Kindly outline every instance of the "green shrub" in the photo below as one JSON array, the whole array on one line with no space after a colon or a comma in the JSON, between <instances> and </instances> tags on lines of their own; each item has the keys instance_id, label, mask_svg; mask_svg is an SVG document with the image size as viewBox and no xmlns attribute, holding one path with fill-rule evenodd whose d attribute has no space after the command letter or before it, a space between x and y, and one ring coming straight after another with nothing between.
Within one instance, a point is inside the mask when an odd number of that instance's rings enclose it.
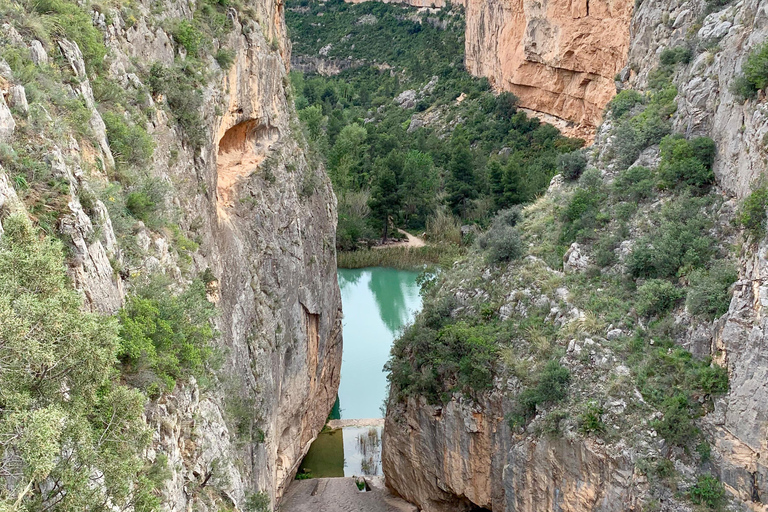
<instances>
[{"instance_id":1,"label":"green shrub","mask_svg":"<svg viewBox=\"0 0 768 512\"><path fill-rule=\"evenodd\" d=\"M199 71L195 69L192 63L187 62L168 69L159 63L153 64L150 73L149 82L151 93L164 95L175 121L183 131L187 143L196 149L205 143L205 135L204 125L200 111L203 104L203 99L199 81L200 80Z\"/></svg>"},{"instance_id":2,"label":"green shrub","mask_svg":"<svg viewBox=\"0 0 768 512\"><path fill-rule=\"evenodd\" d=\"M187 52L190 56L197 56L204 42L204 36L196 26L191 22L187 20L182 20L175 28L172 32L174 38Z\"/></svg>"},{"instance_id":3,"label":"green shrub","mask_svg":"<svg viewBox=\"0 0 768 512\"><path fill-rule=\"evenodd\" d=\"M482 235L478 239L478 244L480 248L486 251L486 258L489 263L505 263L521 257L524 253L524 247L518 231L514 228L510 226L500 226L500 227L492 229Z\"/></svg>"},{"instance_id":4,"label":"green shrub","mask_svg":"<svg viewBox=\"0 0 768 512\"><path fill-rule=\"evenodd\" d=\"M659 166L659 174L662 186L670 188L678 184L684 185L693 189L701 189L715 182L712 169L715 153L715 146L713 141L706 137L699 137L689 141L678 135L665 137L661 142L661 162Z\"/></svg>"},{"instance_id":5,"label":"green shrub","mask_svg":"<svg viewBox=\"0 0 768 512\"><path fill-rule=\"evenodd\" d=\"M120 322L121 346L118 354L128 373L133 375L133 380L141 387L148 388L153 384L162 383L165 390L172 390L177 380L192 375L200 375L212 351L210 344L216 334L210 322L215 313L214 306L207 301L205 285L197 279L183 293L174 295L163 283L153 282L140 289L137 294L130 297L119 314Z\"/></svg>"},{"instance_id":6,"label":"green shrub","mask_svg":"<svg viewBox=\"0 0 768 512\"><path fill-rule=\"evenodd\" d=\"M651 422L651 426L669 443L685 448L692 441L698 437L699 431L694 424L691 418L691 410L692 406L688 397L683 394L678 394L665 400L661 405L661 410L663 414L663 418L659 420L655 420Z\"/></svg>"},{"instance_id":7,"label":"green shrub","mask_svg":"<svg viewBox=\"0 0 768 512\"><path fill-rule=\"evenodd\" d=\"M82 53L89 74L102 67L107 50L104 44L104 37L101 31L94 27L90 13L76 3L65 0L40 0L30 4L36 12L42 15L43 24L50 34L76 42Z\"/></svg>"},{"instance_id":8,"label":"green shrub","mask_svg":"<svg viewBox=\"0 0 768 512\"><path fill-rule=\"evenodd\" d=\"M671 283L667 281L659 279L650 279L638 288L637 295L636 309L638 313L643 316L658 316L662 315L674 307L678 300L682 299L683 293Z\"/></svg>"},{"instance_id":9,"label":"green shrub","mask_svg":"<svg viewBox=\"0 0 768 512\"><path fill-rule=\"evenodd\" d=\"M635 90L626 89L621 91L613 98L609 104L609 108L611 113L615 119L621 118L632 110L636 106L643 103L644 99L643 95Z\"/></svg>"},{"instance_id":10,"label":"green shrub","mask_svg":"<svg viewBox=\"0 0 768 512\"><path fill-rule=\"evenodd\" d=\"M635 202L639 202L651 198L655 195L656 187L656 182L655 171L646 167L636 166L625 170L618 175L613 183L613 191L615 195L621 199Z\"/></svg>"},{"instance_id":11,"label":"green shrub","mask_svg":"<svg viewBox=\"0 0 768 512\"><path fill-rule=\"evenodd\" d=\"M219 65L223 70L227 70L231 67L234 62L236 55L234 51L224 48L220 48L216 53L214 57Z\"/></svg>"},{"instance_id":12,"label":"green shrub","mask_svg":"<svg viewBox=\"0 0 768 512\"><path fill-rule=\"evenodd\" d=\"M597 227L605 220L601 214L601 208L602 198L600 193L593 189L579 188L574 193L562 214L563 227L561 238L563 243L570 243L577 240L589 239L593 238Z\"/></svg>"},{"instance_id":13,"label":"green shrub","mask_svg":"<svg viewBox=\"0 0 768 512\"><path fill-rule=\"evenodd\" d=\"M134 188L126 197L126 208L132 216L144 222L146 226L152 229L158 229L166 224L165 211L165 206L166 196L168 192L168 185L164 182L158 179L147 179Z\"/></svg>"},{"instance_id":14,"label":"green shrub","mask_svg":"<svg viewBox=\"0 0 768 512\"><path fill-rule=\"evenodd\" d=\"M581 176L587 165L587 159L582 150L578 150L573 152L559 155L558 160L558 171L562 174L565 179L572 181L576 180Z\"/></svg>"},{"instance_id":15,"label":"green shrub","mask_svg":"<svg viewBox=\"0 0 768 512\"><path fill-rule=\"evenodd\" d=\"M660 63L665 66L673 66L679 63L688 64L692 57L692 51L690 47L686 45L682 45L672 48L665 48L660 55Z\"/></svg>"},{"instance_id":16,"label":"green shrub","mask_svg":"<svg viewBox=\"0 0 768 512\"><path fill-rule=\"evenodd\" d=\"M511 208L513 209L501 210L496 216L489 230L478 238L478 245L480 249L486 251L486 258L489 263L504 263L521 257L524 253L524 247L518 231L514 226L518 223L521 218L520 208Z\"/></svg>"},{"instance_id":17,"label":"green shrub","mask_svg":"<svg viewBox=\"0 0 768 512\"><path fill-rule=\"evenodd\" d=\"M268 494L263 491L255 493L247 493L244 505L244 512L269 512L271 502Z\"/></svg>"},{"instance_id":18,"label":"green shrub","mask_svg":"<svg viewBox=\"0 0 768 512\"><path fill-rule=\"evenodd\" d=\"M579 429L584 434L599 434L605 432L605 425L602 420L602 416L605 412L603 407L598 403L593 401L588 403L585 411L579 416Z\"/></svg>"},{"instance_id":19,"label":"green shrub","mask_svg":"<svg viewBox=\"0 0 768 512\"><path fill-rule=\"evenodd\" d=\"M665 205L658 219L654 219L658 226L654 233L640 238L627 258L626 263L629 273L636 278L671 278L688 273L692 270L706 266L714 254L716 245L708 232L711 226L711 222L706 215L702 214L702 210L708 203L708 197L694 198L683 196L676 201Z\"/></svg>"},{"instance_id":20,"label":"green shrub","mask_svg":"<svg viewBox=\"0 0 768 512\"><path fill-rule=\"evenodd\" d=\"M738 274L734 268L727 263L721 263L708 270L701 269L695 270L689 276L690 287L689 285L686 301L686 307L691 314L705 317L710 319L719 317L726 313L730 304L729 288L738 278Z\"/></svg>"},{"instance_id":21,"label":"green shrub","mask_svg":"<svg viewBox=\"0 0 768 512\"><path fill-rule=\"evenodd\" d=\"M702 504L713 510L718 509L721 505L725 498L725 490L721 482L715 477L711 475L702 475L698 477L697 482L689 491L689 497L691 501L697 504Z\"/></svg>"},{"instance_id":22,"label":"green shrub","mask_svg":"<svg viewBox=\"0 0 768 512\"><path fill-rule=\"evenodd\" d=\"M707 364L707 362L702 362L694 371L695 379L696 383L701 390L709 394L720 394L728 391L728 374L727 369L718 365Z\"/></svg>"},{"instance_id":23,"label":"green shrub","mask_svg":"<svg viewBox=\"0 0 768 512\"><path fill-rule=\"evenodd\" d=\"M106 126L108 140L112 153L118 163L138 167L145 167L150 165L154 149L154 141L144 128L135 124L128 125L122 116L109 111L101 114Z\"/></svg>"},{"instance_id":24,"label":"green shrub","mask_svg":"<svg viewBox=\"0 0 768 512\"><path fill-rule=\"evenodd\" d=\"M743 77L738 77L734 82L733 92L743 99L754 97L756 92L768 86L768 43L765 43L752 50L742 68Z\"/></svg>"},{"instance_id":25,"label":"green shrub","mask_svg":"<svg viewBox=\"0 0 768 512\"><path fill-rule=\"evenodd\" d=\"M567 398L570 381L570 373L568 369L560 365L558 361L553 360L548 362L544 369L534 377L535 385L525 389L517 396L508 420L511 428L525 425L535 416L537 406L542 406L559 402Z\"/></svg>"},{"instance_id":26,"label":"green shrub","mask_svg":"<svg viewBox=\"0 0 768 512\"><path fill-rule=\"evenodd\" d=\"M0 337L2 341L3 363L0 367L0 388L3 396L0 411L0 457L13 463L4 467L6 481L0 490L0 509L13 510L100 510L107 501L120 508L136 507L146 511L156 511L161 507L156 492L158 484L155 471L146 464L144 456L152 438L144 420L145 396L121 383L115 362L120 343L117 324L113 317L87 312L82 295L73 288L67 275L63 247L57 239L43 238L24 215L13 215L3 220L4 235L0 239ZM95 486L89 477L98 467L100 485ZM57 482L40 493L39 486L48 486L47 482Z\"/></svg>"},{"instance_id":27,"label":"green shrub","mask_svg":"<svg viewBox=\"0 0 768 512\"><path fill-rule=\"evenodd\" d=\"M738 220L745 230L756 240L761 238L765 235L766 215L766 211L768 208L768 187L760 187L752 192L743 202L739 213Z\"/></svg>"}]
</instances>

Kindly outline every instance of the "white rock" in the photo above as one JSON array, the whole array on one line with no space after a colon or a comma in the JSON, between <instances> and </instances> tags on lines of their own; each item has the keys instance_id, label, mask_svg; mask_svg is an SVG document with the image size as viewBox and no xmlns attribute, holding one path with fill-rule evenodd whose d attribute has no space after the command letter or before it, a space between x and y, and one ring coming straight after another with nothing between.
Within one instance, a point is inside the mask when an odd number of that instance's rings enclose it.
<instances>
[{"instance_id":1,"label":"white rock","mask_svg":"<svg viewBox=\"0 0 768 512\"><path fill-rule=\"evenodd\" d=\"M49 61L47 53L41 42L38 40L34 40L30 45L30 53L32 61L37 65L41 66L43 65L47 65Z\"/></svg>"},{"instance_id":2,"label":"white rock","mask_svg":"<svg viewBox=\"0 0 768 512\"><path fill-rule=\"evenodd\" d=\"M25 115L29 113L29 107L24 86L20 85L15 85L10 88L9 95L9 105Z\"/></svg>"},{"instance_id":3,"label":"white rock","mask_svg":"<svg viewBox=\"0 0 768 512\"><path fill-rule=\"evenodd\" d=\"M564 271L569 272L582 271L586 269L590 262L588 256L582 253L582 247L574 241L566 252L563 258Z\"/></svg>"},{"instance_id":4,"label":"white rock","mask_svg":"<svg viewBox=\"0 0 768 512\"><path fill-rule=\"evenodd\" d=\"M7 142L12 136L16 125L12 115L1 93L0 96L0 142Z\"/></svg>"}]
</instances>

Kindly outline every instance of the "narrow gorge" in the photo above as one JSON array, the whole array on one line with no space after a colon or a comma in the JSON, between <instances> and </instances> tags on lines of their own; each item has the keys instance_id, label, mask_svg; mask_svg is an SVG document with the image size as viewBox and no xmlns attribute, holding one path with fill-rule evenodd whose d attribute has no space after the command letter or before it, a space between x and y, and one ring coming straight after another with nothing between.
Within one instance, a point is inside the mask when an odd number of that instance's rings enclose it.
<instances>
[{"instance_id":1,"label":"narrow gorge","mask_svg":"<svg viewBox=\"0 0 768 512\"><path fill-rule=\"evenodd\" d=\"M768 182L768 0L479 0L448 1L233 0L0 0L0 511L424 511L768 511L768 352L763 308L768 298Z\"/></svg>"}]
</instances>

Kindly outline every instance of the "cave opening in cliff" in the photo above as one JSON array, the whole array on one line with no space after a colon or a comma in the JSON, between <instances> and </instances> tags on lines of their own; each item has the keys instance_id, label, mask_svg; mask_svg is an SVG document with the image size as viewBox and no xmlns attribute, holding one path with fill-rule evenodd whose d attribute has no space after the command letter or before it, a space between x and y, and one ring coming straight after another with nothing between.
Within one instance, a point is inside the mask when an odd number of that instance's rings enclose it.
<instances>
[{"instance_id":1,"label":"cave opening in cliff","mask_svg":"<svg viewBox=\"0 0 768 512\"><path fill-rule=\"evenodd\" d=\"M263 123L255 119L251 119L237 124L226 130L218 141L217 162L217 201L220 206L231 206L233 199L233 188L238 180L249 175L256 170L266 157L270 148L279 138L279 131L268 123Z\"/></svg>"}]
</instances>

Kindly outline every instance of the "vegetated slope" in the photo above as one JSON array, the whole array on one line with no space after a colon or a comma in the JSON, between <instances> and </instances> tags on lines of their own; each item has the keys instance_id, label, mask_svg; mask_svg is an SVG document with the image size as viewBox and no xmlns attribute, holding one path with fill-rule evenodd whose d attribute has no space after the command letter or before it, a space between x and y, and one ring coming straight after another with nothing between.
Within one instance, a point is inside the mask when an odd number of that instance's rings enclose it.
<instances>
[{"instance_id":1,"label":"vegetated slope","mask_svg":"<svg viewBox=\"0 0 768 512\"><path fill-rule=\"evenodd\" d=\"M310 140L325 161L339 201L339 227L337 231L337 248L352 251L365 241L383 236L389 221L406 229L425 231L431 240L461 243L460 223L485 226L495 210L532 200L545 189L558 167L558 155L571 152L581 146L581 140L564 138L556 129L518 111L515 97L507 93L494 95L486 80L472 77L463 69L463 17L460 9L428 10L370 2L356 5L339 2L303 2L288 2L286 17L294 45L293 67L305 70L305 74L293 73L296 105Z\"/></svg>"},{"instance_id":2,"label":"vegetated slope","mask_svg":"<svg viewBox=\"0 0 768 512\"><path fill-rule=\"evenodd\" d=\"M286 62L289 56L281 3L201 2L194 6L160 2L96 4L56 0L41 2L0 2L0 335L3 363L0 369L0 510L100 510L106 507L141 510L272 510L336 398L341 353L340 305L333 245L336 217L332 190L322 167L305 159L307 150L292 104Z\"/></svg>"},{"instance_id":3,"label":"vegetated slope","mask_svg":"<svg viewBox=\"0 0 768 512\"><path fill-rule=\"evenodd\" d=\"M640 510L761 509L768 470L761 461L766 423L765 396L755 385L766 373L761 307L766 213L766 193L760 181L745 177L745 160L765 160L762 136L768 123L762 112L763 62L766 19L754 2L723 6L649 3L641 5L633 22L638 35L663 15L670 22L650 40L639 35L630 52L639 77L626 84L638 89L619 92L610 105L585 165L568 165L542 198L524 209L501 212L467 258L428 284L423 313L395 344L389 366L391 387L382 460L391 488L425 510L462 510L477 506L495 510ZM730 118L751 119L742 130L731 130ZM737 45L748 35L753 44L745 54ZM721 102L701 102L718 87ZM729 29L712 36L720 23Z\"/></svg>"}]
</instances>

